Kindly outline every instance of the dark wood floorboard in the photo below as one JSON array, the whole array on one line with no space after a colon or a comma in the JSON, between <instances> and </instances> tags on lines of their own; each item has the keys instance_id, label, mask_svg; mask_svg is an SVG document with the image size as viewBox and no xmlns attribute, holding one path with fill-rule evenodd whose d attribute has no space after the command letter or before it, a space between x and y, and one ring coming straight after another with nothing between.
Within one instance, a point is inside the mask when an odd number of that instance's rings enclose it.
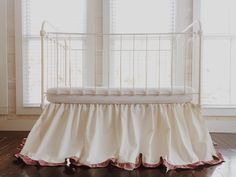
<instances>
[{"instance_id":1,"label":"dark wood floorboard","mask_svg":"<svg viewBox=\"0 0 236 177\"><path fill-rule=\"evenodd\" d=\"M91 168L81 167L76 169L76 173L69 176L73 177L125 177L236 177L236 134L212 133L212 138L217 144L216 148L222 153L224 157L226 162L216 166L200 168L196 170L191 170L171 171L165 174L164 169L160 167L155 169L151 169L142 167L138 169L132 171L128 171L116 168L111 166L105 168L89 169ZM0 177L64 177L68 176L64 172L64 167L47 167L27 166L23 164L19 165L14 164L13 162L15 158L13 156L16 151L16 148L19 144L23 138L27 136L28 132L0 132Z\"/></svg>"}]
</instances>

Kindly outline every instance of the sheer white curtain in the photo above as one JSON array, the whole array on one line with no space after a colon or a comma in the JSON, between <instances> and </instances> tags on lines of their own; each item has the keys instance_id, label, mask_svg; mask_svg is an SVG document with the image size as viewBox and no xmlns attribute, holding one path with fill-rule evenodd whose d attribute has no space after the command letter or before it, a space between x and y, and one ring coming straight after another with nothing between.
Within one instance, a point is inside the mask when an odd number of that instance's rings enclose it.
<instances>
[{"instance_id":1,"label":"sheer white curtain","mask_svg":"<svg viewBox=\"0 0 236 177\"><path fill-rule=\"evenodd\" d=\"M22 56L23 64L23 105L26 106L39 105L40 101L40 65L40 39L39 35L41 27L42 21L47 20L61 31L72 32L86 32L86 0L35 0L22 0L22 23L23 39L22 44L23 58Z\"/></svg>"},{"instance_id":2,"label":"sheer white curtain","mask_svg":"<svg viewBox=\"0 0 236 177\"><path fill-rule=\"evenodd\" d=\"M231 106L235 107L236 103L236 79L235 81L236 71L235 69L236 65L236 26L236 20L235 22L236 10L235 12L236 2L233 0L203 0L202 2L201 13L203 26L204 36L203 68L203 103L207 105L232 107Z\"/></svg>"}]
</instances>

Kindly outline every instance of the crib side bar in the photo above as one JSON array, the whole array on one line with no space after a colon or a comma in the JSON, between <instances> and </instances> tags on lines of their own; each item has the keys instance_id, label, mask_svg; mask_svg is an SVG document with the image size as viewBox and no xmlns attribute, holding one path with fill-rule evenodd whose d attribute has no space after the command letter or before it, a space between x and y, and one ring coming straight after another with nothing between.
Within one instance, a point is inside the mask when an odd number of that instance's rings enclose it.
<instances>
[{"instance_id":1,"label":"crib side bar","mask_svg":"<svg viewBox=\"0 0 236 177\"><path fill-rule=\"evenodd\" d=\"M55 34L61 35L65 35L65 36L67 35L88 36L102 35L103 36L130 36L134 35L139 36L146 36L147 34L150 35L175 35L180 34L178 35L192 34L192 32L168 32L164 33L166 32L152 33L76 33L66 32L52 31L48 31L47 34L52 35L57 35Z\"/></svg>"}]
</instances>

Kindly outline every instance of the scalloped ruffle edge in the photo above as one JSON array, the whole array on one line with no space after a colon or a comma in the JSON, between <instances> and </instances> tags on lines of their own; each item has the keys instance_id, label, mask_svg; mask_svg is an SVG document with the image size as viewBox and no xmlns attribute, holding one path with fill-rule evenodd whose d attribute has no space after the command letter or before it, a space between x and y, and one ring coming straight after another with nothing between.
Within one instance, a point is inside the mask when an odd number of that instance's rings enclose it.
<instances>
[{"instance_id":1,"label":"scalloped ruffle edge","mask_svg":"<svg viewBox=\"0 0 236 177\"><path fill-rule=\"evenodd\" d=\"M69 158L72 164L76 166L86 166L92 168L99 168L106 167L110 164L119 168L130 170L136 169L142 165L145 167L152 168L159 167L157 166L164 165L167 169L167 171L171 170L182 169L195 169L201 166L208 165L213 166L211 165L216 165L220 163L224 162L223 156L218 152L217 155L214 155L212 160L206 161L199 161L194 163L181 165L178 165L170 163L167 160L160 157L160 161L156 163L149 163L143 162L141 153L136 159L136 163L124 162L119 162L118 159L112 158L102 162L94 164L86 164L80 163L80 161L78 157L71 157ZM41 160L35 160L27 156L20 154L15 154L15 157L20 158L28 165L52 166L64 166L65 162L58 163L54 163L48 162Z\"/></svg>"},{"instance_id":2,"label":"scalloped ruffle edge","mask_svg":"<svg viewBox=\"0 0 236 177\"><path fill-rule=\"evenodd\" d=\"M221 153L217 152L216 155L212 155L212 160L204 161L198 161L194 163L178 165L179 164L172 164L162 157L161 156L159 162L155 163L148 163L143 161L142 154L139 154L136 159L136 163L124 162L119 162L119 159L114 158L110 158L105 161L99 163L93 164L81 163L79 158L75 156L71 157L67 157L66 159L70 159L71 163L76 166L86 166L92 168L99 168L106 167L110 164L119 168L121 168L127 170L132 170L137 168L143 165L144 167L153 168L163 165L166 167L167 171L171 170L182 169L195 169L201 166L210 165L210 166L219 164L225 161ZM35 160L26 155L20 154L20 152L23 147L26 140L25 137L22 142L18 148L17 148L19 152L15 154L16 159L17 158L21 158L24 162L25 164L30 165L51 166L65 166L66 162L56 163L49 162L42 160Z\"/></svg>"}]
</instances>

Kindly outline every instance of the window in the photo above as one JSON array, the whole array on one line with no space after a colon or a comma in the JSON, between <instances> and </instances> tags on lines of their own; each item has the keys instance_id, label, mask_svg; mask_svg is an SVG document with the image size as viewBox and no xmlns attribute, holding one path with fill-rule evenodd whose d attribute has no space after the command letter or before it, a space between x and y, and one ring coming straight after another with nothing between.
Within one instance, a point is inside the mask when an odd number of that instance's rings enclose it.
<instances>
[{"instance_id":1,"label":"window","mask_svg":"<svg viewBox=\"0 0 236 177\"><path fill-rule=\"evenodd\" d=\"M18 57L21 62L21 66L22 72L16 72L22 76L18 76L18 85L22 93L18 93L18 97L22 97L18 102L25 107L39 106L40 102L40 69L40 31L43 20L47 20L61 31L80 32L86 32L86 0L49 0L21 0L20 2L16 2L16 8L18 9L18 13L16 15L17 19L22 23L17 25L19 28L20 33L16 40L22 39L19 41L15 41L20 45L17 45L18 49ZM20 20L18 16L22 17Z\"/></svg>"},{"instance_id":2,"label":"window","mask_svg":"<svg viewBox=\"0 0 236 177\"><path fill-rule=\"evenodd\" d=\"M17 89L19 99L17 104L26 107L39 106L41 100L40 95L40 38L39 33L43 19L48 21L62 31L71 32L83 32L126 33L168 32L173 32L175 29L175 0L128 0L130 1L122 0L70 0L49 0L22 0L20 1L16 1L16 9L18 9L16 23L19 21L21 22L15 26L21 27L17 31L17 50L18 55L17 60L20 68L18 72L17 84L20 89ZM110 68L120 65L115 60L118 56L115 52L112 55L113 62ZM112 39L113 40L106 43L112 47L116 47L120 40ZM129 73L126 73L127 81L127 87L129 84ZM137 69L140 69L143 61L136 65ZM87 67L95 66L90 62L86 63ZM105 62L95 65L98 67L103 67ZM143 46L146 40L140 40L140 45ZM168 47L171 42L167 40L165 45ZM126 40L126 43L129 44L130 40ZM127 57L131 54L126 53ZM106 39L101 39L105 42L106 42ZM142 79L136 83L142 82ZM166 20L162 20L164 16ZM131 21L133 25L129 25ZM129 67L128 63L125 64ZM105 70L108 68L103 68Z\"/></svg>"},{"instance_id":3,"label":"window","mask_svg":"<svg viewBox=\"0 0 236 177\"><path fill-rule=\"evenodd\" d=\"M236 3L234 0L202 0L201 9L202 24L203 28L204 35L203 40L204 40L203 47L203 102L205 106L224 107L231 108L236 106L236 78L235 80L236 72L236 30L236 23L235 19L236 13L235 9Z\"/></svg>"},{"instance_id":4,"label":"window","mask_svg":"<svg viewBox=\"0 0 236 177\"><path fill-rule=\"evenodd\" d=\"M59 1L55 0L21 0L21 3L17 2L16 5L21 12L21 24L16 25L21 27L21 33L17 35L21 37L20 43L21 49L19 59L21 61L22 73L22 84L20 89L23 94L22 99L20 100L23 107L32 106L38 106L41 100L40 95L40 42L39 33L41 26L43 20L47 20L62 31L77 32L94 32L127 33L168 32L173 32L175 27L174 20L174 12L175 14L174 0L162 0L158 1L154 0L131 0L127 1L123 0L112 0L108 1L96 0L63 0ZM107 44L115 47L118 41L114 40ZM115 61L117 55L113 53L112 57ZM93 66L95 65L87 62L87 66ZM141 62L138 66L136 67L141 67ZM112 63L117 65L116 61ZM162 20L164 16L166 20ZM126 76L128 81L128 73ZM127 39L127 44L130 42ZM102 67L105 64L101 64ZM19 96L22 93L18 93ZM169 41L167 41L168 46Z\"/></svg>"},{"instance_id":5,"label":"window","mask_svg":"<svg viewBox=\"0 0 236 177\"><path fill-rule=\"evenodd\" d=\"M180 31L186 26L192 22L193 9L191 9L192 3L189 1L165 0L80 0L49 0L21 0L15 1L16 7L16 43L17 73L17 106L26 107L39 106L40 102L40 48L39 33L42 21L46 20L52 23L62 31L79 32L129 33L164 32ZM235 108L236 102L236 81L234 77L236 74L235 66L236 68L236 22L234 19L235 15L235 4L234 0L202 0L197 11L200 9L201 19L204 33L203 46L203 78L202 82L203 88L203 103L205 107L216 107ZM119 68L120 63L117 59L119 56L118 52L112 52L110 56L112 60L109 66L109 72L113 72L113 77L119 77L119 70L110 68ZM128 59L125 63L128 71L124 74L125 80L123 84L129 87L133 81L131 77L133 69ZM112 38L111 40L103 39L103 45L108 45L115 50L120 46L119 39ZM123 41L129 51L132 47L131 40L127 39ZM103 62L97 65L103 73L108 69ZM142 85L144 79L141 77L137 77L136 86ZM142 70L142 61L135 66L135 70ZM128 52L123 54L128 58L132 58L132 54ZM145 46L145 40L140 40L138 45ZM169 45L171 41L166 41L165 47ZM94 65L92 61L86 65Z\"/></svg>"},{"instance_id":6,"label":"window","mask_svg":"<svg viewBox=\"0 0 236 177\"><path fill-rule=\"evenodd\" d=\"M0 114L7 114L8 110L8 87L7 60L7 10L6 12L7 6L7 0L2 0L4 1L0 1L0 20L1 24L0 33Z\"/></svg>"},{"instance_id":7,"label":"window","mask_svg":"<svg viewBox=\"0 0 236 177\"><path fill-rule=\"evenodd\" d=\"M174 19L175 15L175 1L173 0L128 0L130 1L124 0L110 0L110 7L111 11L110 16L110 32L115 33L150 33L173 32L175 25Z\"/></svg>"},{"instance_id":8,"label":"window","mask_svg":"<svg viewBox=\"0 0 236 177\"><path fill-rule=\"evenodd\" d=\"M113 77L110 82L114 88L121 85L124 87L145 87L146 77L144 73L153 77L147 81L147 87L157 87L158 84L167 87L170 82L170 68L168 68L171 58L171 38L165 40L161 39L159 40L157 35L150 36L146 36L145 33L149 33L174 32L175 28L175 0L128 0L110 0L110 12L109 31L110 33L127 34L131 33L142 34L140 35L119 35L115 36L111 39L109 44L112 52L110 54L110 72ZM158 64L158 57L159 53L163 59L161 65L167 67L157 68ZM159 73L161 78L160 84L158 81ZM159 52L158 49L159 46L163 52ZM120 46L124 50L121 54ZM120 83L121 77L122 79L122 83ZM122 72L119 70L122 68ZM167 81L166 83L162 81Z\"/></svg>"}]
</instances>

